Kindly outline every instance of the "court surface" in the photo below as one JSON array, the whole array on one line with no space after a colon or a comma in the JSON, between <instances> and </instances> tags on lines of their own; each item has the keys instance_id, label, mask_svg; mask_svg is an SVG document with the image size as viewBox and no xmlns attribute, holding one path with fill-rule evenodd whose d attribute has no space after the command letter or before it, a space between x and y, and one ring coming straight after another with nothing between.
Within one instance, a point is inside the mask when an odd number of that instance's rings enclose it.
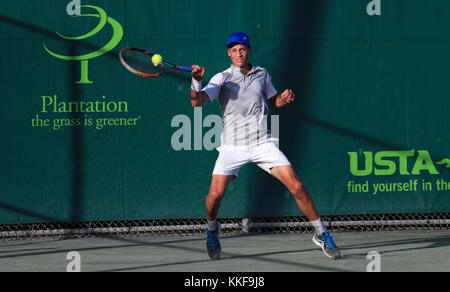
<instances>
[{"instance_id":1,"label":"court surface","mask_svg":"<svg viewBox=\"0 0 450 292\"><path fill-rule=\"evenodd\" d=\"M373 250L380 254L380 272L450 271L450 230L439 230L437 231L397 231L337 233L335 241L340 248L344 257L340 260L329 259L312 243L310 234L232 235L222 237L223 259L214 262L209 259L205 249L205 241L203 236L185 236L143 237L125 238L103 237L76 239L52 239L30 240L0 241L0 271L38 272L65 272L70 260L66 260L67 252L76 251L80 254L81 272L113 271L124 272L301 272L305 271L318 272L342 272L347 271L366 272L368 264L374 259L367 259L367 254Z\"/></svg>"}]
</instances>

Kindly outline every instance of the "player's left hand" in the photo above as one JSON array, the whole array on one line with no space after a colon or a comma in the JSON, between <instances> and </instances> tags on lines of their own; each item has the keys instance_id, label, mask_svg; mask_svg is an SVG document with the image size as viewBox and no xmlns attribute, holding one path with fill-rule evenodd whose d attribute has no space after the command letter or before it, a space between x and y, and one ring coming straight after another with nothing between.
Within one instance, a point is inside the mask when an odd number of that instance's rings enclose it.
<instances>
[{"instance_id":1,"label":"player's left hand","mask_svg":"<svg viewBox=\"0 0 450 292\"><path fill-rule=\"evenodd\" d=\"M294 92L291 90L290 89L286 89L280 96L283 101L288 104L294 101L296 97Z\"/></svg>"}]
</instances>

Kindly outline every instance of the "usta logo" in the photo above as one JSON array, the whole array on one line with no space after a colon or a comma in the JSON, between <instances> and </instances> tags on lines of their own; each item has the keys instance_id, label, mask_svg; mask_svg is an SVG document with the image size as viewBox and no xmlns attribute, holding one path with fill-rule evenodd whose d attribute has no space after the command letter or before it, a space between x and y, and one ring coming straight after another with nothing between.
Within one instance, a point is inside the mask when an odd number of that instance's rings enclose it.
<instances>
[{"instance_id":1,"label":"usta logo","mask_svg":"<svg viewBox=\"0 0 450 292\"><path fill-rule=\"evenodd\" d=\"M424 150L411 150L409 151L381 151L374 154L369 151L361 153L364 155L364 168L360 169L359 156L362 156L357 152L348 152L350 160L350 172L355 176L368 176L372 174L379 176L387 176L395 174L398 170L399 175L419 175L425 171L432 175L436 175L440 174L434 164L449 168L450 168L450 159L445 159L434 163L428 151ZM415 160L412 169L407 160Z\"/></svg>"}]
</instances>

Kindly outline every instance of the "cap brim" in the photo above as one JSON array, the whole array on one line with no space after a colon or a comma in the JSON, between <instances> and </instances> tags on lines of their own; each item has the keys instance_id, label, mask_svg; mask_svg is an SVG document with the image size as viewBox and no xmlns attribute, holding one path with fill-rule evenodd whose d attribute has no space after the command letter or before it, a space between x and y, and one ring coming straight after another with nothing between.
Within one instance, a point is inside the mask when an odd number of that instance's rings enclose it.
<instances>
[{"instance_id":1,"label":"cap brim","mask_svg":"<svg viewBox=\"0 0 450 292\"><path fill-rule=\"evenodd\" d=\"M247 46L247 47L251 47L250 44L236 41L234 42L232 42L226 45L228 46L225 47L229 48L239 44Z\"/></svg>"}]
</instances>

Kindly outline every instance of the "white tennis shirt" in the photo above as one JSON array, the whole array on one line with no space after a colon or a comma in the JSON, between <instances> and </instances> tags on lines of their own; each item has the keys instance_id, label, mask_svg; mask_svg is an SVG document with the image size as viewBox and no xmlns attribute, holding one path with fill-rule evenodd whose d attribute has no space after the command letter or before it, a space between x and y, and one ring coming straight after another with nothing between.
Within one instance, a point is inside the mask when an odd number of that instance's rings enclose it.
<instances>
[{"instance_id":1,"label":"white tennis shirt","mask_svg":"<svg viewBox=\"0 0 450 292\"><path fill-rule=\"evenodd\" d=\"M271 77L265 68L253 66L252 70L247 74L239 67L232 64L230 68L215 75L203 90L209 97L211 101L218 100L220 104L223 117L223 130L221 136L221 145L240 146L254 146L273 139L267 125L268 105L265 101L278 94L272 83Z\"/></svg>"}]
</instances>

